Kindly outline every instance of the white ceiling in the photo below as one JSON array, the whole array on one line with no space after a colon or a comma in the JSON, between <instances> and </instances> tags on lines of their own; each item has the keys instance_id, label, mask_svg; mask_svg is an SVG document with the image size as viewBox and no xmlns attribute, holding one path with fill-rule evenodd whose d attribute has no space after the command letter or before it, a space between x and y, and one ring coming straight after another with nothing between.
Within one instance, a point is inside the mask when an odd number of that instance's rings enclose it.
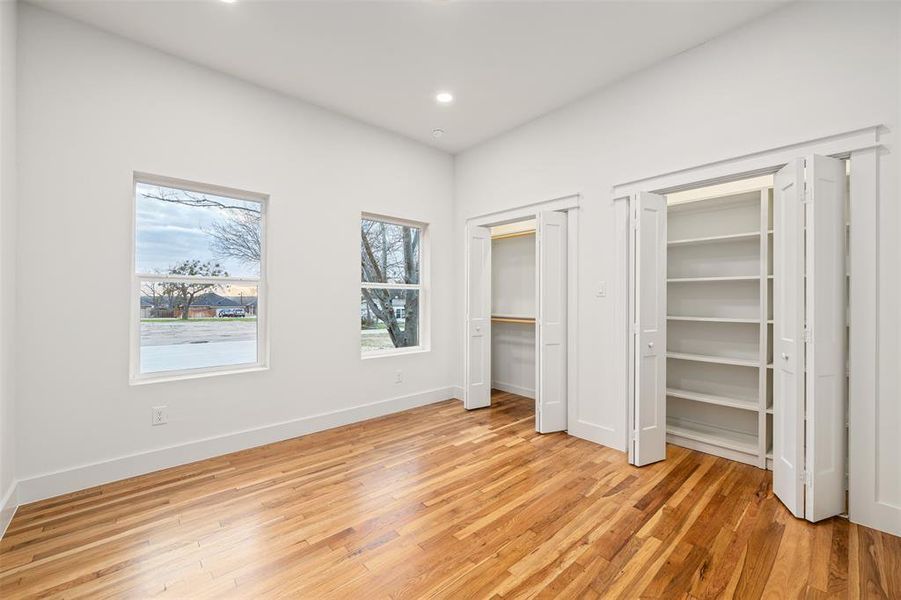
<instances>
[{"instance_id":1,"label":"white ceiling","mask_svg":"<svg viewBox=\"0 0 901 600\"><path fill-rule=\"evenodd\" d=\"M585 95L602 86L708 40L774 9L783 1L545 2L418 0L404 2L282 1L238 0L231 5L218 0L32 0L36 4L206 66L388 129L450 152L458 152ZM437 90L451 90L457 99L450 106L438 106L432 97ZM431 135L434 128L446 130L440 139Z\"/></svg>"}]
</instances>

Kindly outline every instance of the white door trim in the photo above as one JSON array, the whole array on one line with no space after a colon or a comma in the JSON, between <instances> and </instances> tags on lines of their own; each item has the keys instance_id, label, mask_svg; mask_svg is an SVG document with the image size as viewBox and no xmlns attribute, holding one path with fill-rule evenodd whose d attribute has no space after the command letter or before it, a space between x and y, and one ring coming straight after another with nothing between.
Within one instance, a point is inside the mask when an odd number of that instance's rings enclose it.
<instances>
[{"instance_id":1,"label":"white door trim","mask_svg":"<svg viewBox=\"0 0 901 600\"><path fill-rule=\"evenodd\" d=\"M568 211L579 208L581 204L581 194L574 193L539 202L535 202L508 209L490 212L466 218L465 222L466 226L494 226L530 218L543 211Z\"/></svg>"},{"instance_id":2,"label":"white door trim","mask_svg":"<svg viewBox=\"0 0 901 600\"><path fill-rule=\"evenodd\" d=\"M662 194L760 175L774 173L794 158L814 154L827 156L844 157L853 152L879 146L879 133L885 128L881 125L873 125L858 129L753 152L747 154L632 180L626 180L613 186L612 191L613 199L625 198L638 191L649 191Z\"/></svg>"}]
</instances>

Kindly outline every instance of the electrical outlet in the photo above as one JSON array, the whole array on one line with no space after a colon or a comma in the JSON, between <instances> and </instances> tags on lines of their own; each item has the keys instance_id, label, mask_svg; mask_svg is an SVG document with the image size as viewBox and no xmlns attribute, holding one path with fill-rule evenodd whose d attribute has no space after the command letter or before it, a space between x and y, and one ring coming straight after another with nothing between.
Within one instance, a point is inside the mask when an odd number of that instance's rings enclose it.
<instances>
[{"instance_id":1,"label":"electrical outlet","mask_svg":"<svg viewBox=\"0 0 901 600\"><path fill-rule=\"evenodd\" d=\"M395 379L395 383L399 384L403 382L403 373L400 369L396 371Z\"/></svg>"},{"instance_id":2,"label":"electrical outlet","mask_svg":"<svg viewBox=\"0 0 901 600\"><path fill-rule=\"evenodd\" d=\"M151 424L154 426L163 425L167 423L168 419L167 406L156 406L152 408L152 420Z\"/></svg>"}]
</instances>

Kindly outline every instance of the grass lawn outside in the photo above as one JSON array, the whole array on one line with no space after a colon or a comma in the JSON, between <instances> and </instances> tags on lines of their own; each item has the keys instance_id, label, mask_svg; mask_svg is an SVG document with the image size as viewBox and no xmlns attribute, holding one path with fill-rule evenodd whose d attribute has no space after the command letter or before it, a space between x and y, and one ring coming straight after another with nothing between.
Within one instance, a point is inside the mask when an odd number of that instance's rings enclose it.
<instances>
[{"instance_id":1,"label":"grass lawn outside","mask_svg":"<svg viewBox=\"0 0 901 600\"><path fill-rule=\"evenodd\" d=\"M389 334L385 328L381 329L369 329L361 331L361 350L364 352L395 348Z\"/></svg>"}]
</instances>

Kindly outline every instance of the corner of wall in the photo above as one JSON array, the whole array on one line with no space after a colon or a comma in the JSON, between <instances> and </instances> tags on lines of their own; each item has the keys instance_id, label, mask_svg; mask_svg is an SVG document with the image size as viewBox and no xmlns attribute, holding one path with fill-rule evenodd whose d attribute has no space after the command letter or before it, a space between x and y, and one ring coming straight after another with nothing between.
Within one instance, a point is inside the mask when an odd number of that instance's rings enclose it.
<instances>
[{"instance_id":1,"label":"corner of wall","mask_svg":"<svg viewBox=\"0 0 901 600\"><path fill-rule=\"evenodd\" d=\"M0 539L2 539L8 528L19 505L18 500L18 490L17 482L13 481L4 496L0 497Z\"/></svg>"},{"instance_id":2,"label":"corner of wall","mask_svg":"<svg viewBox=\"0 0 901 600\"><path fill-rule=\"evenodd\" d=\"M18 17L17 2L0 1L0 538L4 534L18 505L16 473L15 382L14 349L15 325L16 222L17 174L16 145L17 21Z\"/></svg>"}]
</instances>

